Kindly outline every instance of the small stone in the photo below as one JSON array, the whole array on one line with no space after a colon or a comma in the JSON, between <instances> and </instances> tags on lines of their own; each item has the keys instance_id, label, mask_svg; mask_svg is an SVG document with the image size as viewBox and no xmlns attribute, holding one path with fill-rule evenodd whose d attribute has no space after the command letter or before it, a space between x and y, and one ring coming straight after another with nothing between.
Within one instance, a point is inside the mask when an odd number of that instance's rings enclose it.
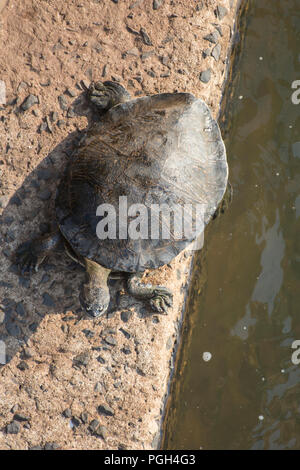
<instances>
[{"instance_id":1,"label":"small stone","mask_svg":"<svg viewBox=\"0 0 300 470\"><path fill-rule=\"evenodd\" d=\"M44 450L58 450L60 447L58 443L54 442L47 442L44 447Z\"/></svg>"},{"instance_id":2,"label":"small stone","mask_svg":"<svg viewBox=\"0 0 300 470\"><path fill-rule=\"evenodd\" d=\"M58 117L58 113L55 111L54 110L51 114L51 119L53 123L57 121Z\"/></svg>"},{"instance_id":3,"label":"small stone","mask_svg":"<svg viewBox=\"0 0 300 470\"><path fill-rule=\"evenodd\" d=\"M98 381L95 385L94 390L96 392L102 392L102 390L103 388L101 383L99 382Z\"/></svg>"},{"instance_id":4,"label":"small stone","mask_svg":"<svg viewBox=\"0 0 300 470\"><path fill-rule=\"evenodd\" d=\"M70 107L68 110L67 115L68 118L73 118L77 115L76 114L74 110L74 108Z\"/></svg>"},{"instance_id":5,"label":"small stone","mask_svg":"<svg viewBox=\"0 0 300 470\"><path fill-rule=\"evenodd\" d=\"M24 89L28 87L28 84L26 82L22 81L21 81L18 86L17 91L19 93Z\"/></svg>"},{"instance_id":6,"label":"small stone","mask_svg":"<svg viewBox=\"0 0 300 470\"><path fill-rule=\"evenodd\" d=\"M58 96L58 98L59 104L62 110L67 110L68 108L68 103L65 97L63 96L65 95L62 95Z\"/></svg>"},{"instance_id":7,"label":"small stone","mask_svg":"<svg viewBox=\"0 0 300 470\"><path fill-rule=\"evenodd\" d=\"M200 80L204 83L208 83L210 81L211 77L211 69L208 69L206 70L202 72L201 72L200 76Z\"/></svg>"},{"instance_id":8,"label":"small stone","mask_svg":"<svg viewBox=\"0 0 300 470\"><path fill-rule=\"evenodd\" d=\"M62 415L66 418L70 418L72 417L72 413L70 408L65 409L62 413Z\"/></svg>"},{"instance_id":9,"label":"small stone","mask_svg":"<svg viewBox=\"0 0 300 470\"><path fill-rule=\"evenodd\" d=\"M25 316L25 312L26 313L23 305L22 302L18 302L20 303L17 303L16 307L16 311L18 315L23 316Z\"/></svg>"},{"instance_id":10,"label":"small stone","mask_svg":"<svg viewBox=\"0 0 300 470\"><path fill-rule=\"evenodd\" d=\"M209 34L205 36L204 35L204 39L212 43L217 44L220 35L219 34L217 31L213 31L215 32Z\"/></svg>"},{"instance_id":11,"label":"small stone","mask_svg":"<svg viewBox=\"0 0 300 470\"><path fill-rule=\"evenodd\" d=\"M102 415L110 416L114 416L115 414L115 413L112 408L107 405L102 405L98 406L98 413Z\"/></svg>"},{"instance_id":12,"label":"small stone","mask_svg":"<svg viewBox=\"0 0 300 470\"><path fill-rule=\"evenodd\" d=\"M24 371L29 368L28 364L24 361L21 361L17 366L18 369L22 371Z\"/></svg>"},{"instance_id":13,"label":"small stone","mask_svg":"<svg viewBox=\"0 0 300 470\"><path fill-rule=\"evenodd\" d=\"M145 45L151 46L153 45L151 40L148 34L144 28L141 28L140 31L140 33L142 37L143 41Z\"/></svg>"},{"instance_id":14,"label":"small stone","mask_svg":"<svg viewBox=\"0 0 300 470\"><path fill-rule=\"evenodd\" d=\"M40 200L45 201L49 200L51 196L52 192L51 194L51 191L47 188L43 190L38 193L38 195L37 195Z\"/></svg>"},{"instance_id":15,"label":"small stone","mask_svg":"<svg viewBox=\"0 0 300 470\"><path fill-rule=\"evenodd\" d=\"M106 439L108 434L106 426L101 425L99 426L98 426L95 432L95 434L105 440Z\"/></svg>"},{"instance_id":16,"label":"small stone","mask_svg":"<svg viewBox=\"0 0 300 470\"><path fill-rule=\"evenodd\" d=\"M46 292L42 295L43 299L43 304L48 307L52 307L55 306L55 303L52 297Z\"/></svg>"},{"instance_id":17,"label":"small stone","mask_svg":"<svg viewBox=\"0 0 300 470\"><path fill-rule=\"evenodd\" d=\"M88 413L86 412L82 412L80 416L81 421L85 424L88 422Z\"/></svg>"},{"instance_id":18,"label":"small stone","mask_svg":"<svg viewBox=\"0 0 300 470\"><path fill-rule=\"evenodd\" d=\"M218 61L220 57L221 51L221 46L222 45L218 44L212 49L211 56L217 61Z\"/></svg>"},{"instance_id":19,"label":"small stone","mask_svg":"<svg viewBox=\"0 0 300 470\"><path fill-rule=\"evenodd\" d=\"M67 88L66 93L69 93L67 94L71 97L75 97L77 96L77 92L73 89L71 88Z\"/></svg>"},{"instance_id":20,"label":"small stone","mask_svg":"<svg viewBox=\"0 0 300 470\"><path fill-rule=\"evenodd\" d=\"M153 0L153 10L157 10L163 5L164 1L165 0Z\"/></svg>"},{"instance_id":21,"label":"small stone","mask_svg":"<svg viewBox=\"0 0 300 470\"><path fill-rule=\"evenodd\" d=\"M53 131L49 116L46 116L46 121L47 127L49 132L52 133Z\"/></svg>"},{"instance_id":22,"label":"small stone","mask_svg":"<svg viewBox=\"0 0 300 470\"><path fill-rule=\"evenodd\" d=\"M216 13L215 11L217 17L221 20L227 15L228 11L224 6L218 5L216 9Z\"/></svg>"},{"instance_id":23,"label":"small stone","mask_svg":"<svg viewBox=\"0 0 300 470\"><path fill-rule=\"evenodd\" d=\"M25 422L30 420L30 418L22 414L18 413L16 413L13 418L14 420L22 422Z\"/></svg>"},{"instance_id":24,"label":"small stone","mask_svg":"<svg viewBox=\"0 0 300 470\"><path fill-rule=\"evenodd\" d=\"M108 335L108 336L104 338L104 341L108 344L112 346L116 346L117 344L117 340L110 335Z\"/></svg>"},{"instance_id":25,"label":"small stone","mask_svg":"<svg viewBox=\"0 0 300 470\"><path fill-rule=\"evenodd\" d=\"M57 126L60 128L64 127L66 122L64 122L66 121L61 119L57 122Z\"/></svg>"},{"instance_id":26,"label":"small stone","mask_svg":"<svg viewBox=\"0 0 300 470\"><path fill-rule=\"evenodd\" d=\"M18 434L20 430L20 424L16 421L12 421L11 423L7 425L6 430L7 434Z\"/></svg>"},{"instance_id":27,"label":"small stone","mask_svg":"<svg viewBox=\"0 0 300 470\"><path fill-rule=\"evenodd\" d=\"M43 450L43 448L41 446L37 445L35 446L33 446L28 449L33 451L37 450Z\"/></svg>"},{"instance_id":28,"label":"small stone","mask_svg":"<svg viewBox=\"0 0 300 470\"><path fill-rule=\"evenodd\" d=\"M7 206L9 199L9 197L7 196L0 196L0 208L4 208L3 209Z\"/></svg>"},{"instance_id":29,"label":"small stone","mask_svg":"<svg viewBox=\"0 0 300 470\"><path fill-rule=\"evenodd\" d=\"M126 52L125 54L127 55L131 55L137 57L139 56L139 51L137 47L135 47L127 51Z\"/></svg>"},{"instance_id":30,"label":"small stone","mask_svg":"<svg viewBox=\"0 0 300 470\"><path fill-rule=\"evenodd\" d=\"M129 339L130 339L131 335L130 333L122 328L120 328L119 331L121 331L126 338Z\"/></svg>"},{"instance_id":31,"label":"small stone","mask_svg":"<svg viewBox=\"0 0 300 470\"><path fill-rule=\"evenodd\" d=\"M24 347L23 351L22 352L22 358L25 359L29 359L33 357L34 357L35 353L34 355L34 351L33 349L28 347Z\"/></svg>"},{"instance_id":32,"label":"small stone","mask_svg":"<svg viewBox=\"0 0 300 470\"><path fill-rule=\"evenodd\" d=\"M125 323L127 323L130 319L132 316L132 312L129 310L127 310L121 313L121 320Z\"/></svg>"},{"instance_id":33,"label":"small stone","mask_svg":"<svg viewBox=\"0 0 300 470\"><path fill-rule=\"evenodd\" d=\"M21 105L21 109L24 111L28 110L30 108L34 105L40 102L37 96L30 94L24 101Z\"/></svg>"},{"instance_id":34,"label":"small stone","mask_svg":"<svg viewBox=\"0 0 300 470\"><path fill-rule=\"evenodd\" d=\"M95 420L92 420L90 424L88 429L93 433L95 432L100 423L99 422L97 419L93 419Z\"/></svg>"},{"instance_id":35,"label":"small stone","mask_svg":"<svg viewBox=\"0 0 300 470\"><path fill-rule=\"evenodd\" d=\"M126 347L125 347L121 349L121 353L122 352L126 355L132 354L131 353L131 352L130 348Z\"/></svg>"},{"instance_id":36,"label":"small stone","mask_svg":"<svg viewBox=\"0 0 300 470\"><path fill-rule=\"evenodd\" d=\"M97 359L98 362L102 364L105 364L106 363L105 359L101 356L98 356Z\"/></svg>"},{"instance_id":37,"label":"small stone","mask_svg":"<svg viewBox=\"0 0 300 470\"><path fill-rule=\"evenodd\" d=\"M85 336L88 338L93 338L95 334L96 333L88 329L84 329L84 330L81 331L85 334Z\"/></svg>"},{"instance_id":38,"label":"small stone","mask_svg":"<svg viewBox=\"0 0 300 470\"><path fill-rule=\"evenodd\" d=\"M88 365L90 358L88 352L84 352L78 355L73 358L73 366L76 367L81 367L81 366L85 367Z\"/></svg>"},{"instance_id":39,"label":"small stone","mask_svg":"<svg viewBox=\"0 0 300 470\"><path fill-rule=\"evenodd\" d=\"M79 419L75 416L73 416L71 420L72 425L76 427L78 427L81 423Z\"/></svg>"}]
</instances>

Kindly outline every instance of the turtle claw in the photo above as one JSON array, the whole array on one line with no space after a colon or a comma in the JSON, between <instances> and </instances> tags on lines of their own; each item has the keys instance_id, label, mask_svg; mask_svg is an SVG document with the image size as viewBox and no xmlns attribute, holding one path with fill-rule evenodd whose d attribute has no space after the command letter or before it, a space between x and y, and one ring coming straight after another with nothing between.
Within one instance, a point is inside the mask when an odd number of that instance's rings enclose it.
<instances>
[{"instance_id":1,"label":"turtle claw","mask_svg":"<svg viewBox=\"0 0 300 470\"><path fill-rule=\"evenodd\" d=\"M172 307L173 301L173 296L172 292L168 289L164 287L157 287L154 291L154 297L150 300L150 304L153 310L166 315L168 312L168 307Z\"/></svg>"},{"instance_id":2,"label":"turtle claw","mask_svg":"<svg viewBox=\"0 0 300 470\"><path fill-rule=\"evenodd\" d=\"M33 273L38 271L39 266L45 258L45 256L38 256L34 251L32 245L27 242L19 247L16 253L15 262L19 269L21 276L31 276Z\"/></svg>"}]
</instances>

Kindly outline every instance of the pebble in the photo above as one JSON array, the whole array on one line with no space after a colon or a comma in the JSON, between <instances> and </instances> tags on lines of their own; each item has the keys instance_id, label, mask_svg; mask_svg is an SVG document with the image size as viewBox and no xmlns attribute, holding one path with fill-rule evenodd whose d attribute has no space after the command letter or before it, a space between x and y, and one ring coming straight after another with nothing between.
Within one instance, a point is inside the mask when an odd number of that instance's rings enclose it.
<instances>
[{"instance_id":1,"label":"pebble","mask_svg":"<svg viewBox=\"0 0 300 470\"><path fill-rule=\"evenodd\" d=\"M80 416L81 421L85 424L88 422L88 413L86 412L82 412Z\"/></svg>"},{"instance_id":2,"label":"pebble","mask_svg":"<svg viewBox=\"0 0 300 470\"><path fill-rule=\"evenodd\" d=\"M76 116L76 114L74 110L75 109L71 107L68 109L67 116L68 118L72 118Z\"/></svg>"},{"instance_id":3,"label":"pebble","mask_svg":"<svg viewBox=\"0 0 300 470\"><path fill-rule=\"evenodd\" d=\"M106 343L112 346L116 346L117 344L117 340L110 335L106 337L105 336L104 340Z\"/></svg>"},{"instance_id":4,"label":"pebble","mask_svg":"<svg viewBox=\"0 0 300 470\"><path fill-rule=\"evenodd\" d=\"M7 196L0 196L0 208L5 208L7 206L9 199L9 197Z\"/></svg>"},{"instance_id":5,"label":"pebble","mask_svg":"<svg viewBox=\"0 0 300 470\"><path fill-rule=\"evenodd\" d=\"M204 58L205 58L211 55L211 50L212 49L209 48L205 49L202 53Z\"/></svg>"},{"instance_id":6,"label":"pebble","mask_svg":"<svg viewBox=\"0 0 300 470\"><path fill-rule=\"evenodd\" d=\"M101 425L99 426L98 426L95 432L95 434L105 440L106 439L108 434L106 426Z\"/></svg>"},{"instance_id":7,"label":"pebble","mask_svg":"<svg viewBox=\"0 0 300 470\"><path fill-rule=\"evenodd\" d=\"M130 348L126 347L125 347L121 349L121 353L122 352L126 355L132 354L131 353L131 352Z\"/></svg>"},{"instance_id":8,"label":"pebble","mask_svg":"<svg viewBox=\"0 0 300 470\"><path fill-rule=\"evenodd\" d=\"M61 128L66 125L64 124L66 123L65 120L60 119L57 123L57 125L60 129Z\"/></svg>"},{"instance_id":9,"label":"pebble","mask_svg":"<svg viewBox=\"0 0 300 470\"><path fill-rule=\"evenodd\" d=\"M72 413L70 408L65 409L62 413L62 415L66 418L70 418L72 417Z\"/></svg>"},{"instance_id":10,"label":"pebble","mask_svg":"<svg viewBox=\"0 0 300 470\"><path fill-rule=\"evenodd\" d=\"M57 121L58 117L58 113L55 111L54 110L51 114L51 119L53 123Z\"/></svg>"},{"instance_id":11,"label":"pebble","mask_svg":"<svg viewBox=\"0 0 300 470\"><path fill-rule=\"evenodd\" d=\"M22 371L25 371L26 369L30 369L29 368L28 364L24 361L21 361L17 366L18 369Z\"/></svg>"},{"instance_id":12,"label":"pebble","mask_svg":"<svg viewBox=\"0 0 300 470\"><path fill-rule=\"evenodd\" d=\"M99 425L100 424L98 420L97 419L93 419L95 420L92 420L90 424L88 429L93 433L95 432Z\"/></svg>"},{"instance_id":13,"label":"pebble","mask_svg":"<svg viewBox=\"0 0 300 470\"><path fill-rule=\"evenodd\" d=\"M60 447L58 443L54 442L47 442L44 447L44 450L58 450Z\"/></svg>"},{"instance_id":14,"label":"pebble","mask_svg":"<svg viewBox=\"0 0 300 470\"><path fill-rule=\"evenodd\" d=\"M50 190L46 188L46 189L43 190L38 193L38 195L37 195L40 200L45 201L49 200L51 196L51 194L52 194Z\"/></svg>"},{"instance_id":15,"label":"pebble","mask_svg":"<svg viewBox=\"0 0 300 470\"><path fill-rule=\"evenodd\" d=\"M58 98L59 104L62 110L67 110L68 108L68 103L65 97L63 96L65 95L59 95Z\"/></svg>"},{"instance_id":16,"label":"pebble","mask_svg":"<svg viewBox=\"0 0 300 470\"><path fill-rule=\"evenodd\" d=\"M164 0L153 0L153 10L158 10L163 4Z\"/></svg>"},{"instance_id":17,"label":"pebble","mask_svg":"<svg viewBox=\"0 0 300 470\"><path fill-rule=\"evenodd\" d=\"M114 416L115 414L114 410L110 407L107 405L102 405L98 406L98 413L102 415L110 416Z\"/></svg>"},{"instance_id":18,"label":"pebble","mask_svg":"<svg viewBox=\"0 0 300 470\"><path fill-rule=\"evenodd\" d=\"M30 418L22 414L18 413L16 413L13 418L14 420L22 422L25 422L30 420Z\"/></svg>"},{"instance_id":19,"label":"pebble","mask_svg":"<svg viewBox=\"0 0 300 470\"><path fill-rule=\"evenodd\" d=\"M68 93L70 97L75 97L77 96L77 92L73 89L71 88L67 88L66 93Z\"/></svg>"},{"instance_id":20,"label":"pebble","mask_svg":"<svg viewBox=\"0 0 300 470\"><path fill-rule=\"evenodd\" d=\"M219 39L219 33L217 31L213 31L215 32L209 34L205 36L204 35L204 39L212 43L217 44L217 43Z\"/></svg>"},{"instance_id":21,"label":"pebble","mask_svg":"<svg viewBox=\"0 0 300 470\"><path fill-rule=\"evenodd\" d=\"M23 102L21 105L21 109L24 111L28 110L30 108L34 105L40 102L37 96L30 94Z\"/></svg>"},{"instance_id":22,"label":"pebble","mask_svg":"<svg viewBox=\"0 0 300 470\"><path fill-rule=\"evenodd\" d=\"M18 434L20 430L20 424L16 421L12 421L11 423L7 425L6 430L7 434Z\"/></svg>"},{"instance_id":23,"label":"pebble","mask_svg":"<svg viewBox=\"0 0 300 470\"><path fill-rule=\"evenodd\" d=\"M228 11L224 6L220 5L218 5L216 9L216 16L221 20L227 15Z\"/></svg>"},{"instance_id":24,"label":"pebble","mask_svg":"<svg viewBox=\"0 0 300 470\"><path fill-rule=\"evenodd\" d=\"M125 52L125 55L131 55L137 57L139 56L139 51L137 47L135 47Z\"/></svg>"},{"instance_id":25,"label":"pebble","mask_svg":"<svg viewBox=\"0 0 300 470\"><path fill-rule=\"evenodd\" d=\"M143 41L145 45L151 46L153 45L151 40L148 34L144 28L141 28L140 31L140 33L142 37Z\"/></svg>"},{"instance_id":26,"label":"pebble","mask_svg":"<svg viewBox=\"0 0 300 470\"><path fill-rule=\"evenodd\" d=\"M218 61L220 57L221 51L221 46L222 45L218 44L212 49L211 56L217 61Z\"/></svg>"},{"instance_id":27,"label":"pebble","mask_svg":"<svg viewBox=\"0 0 300 470\"><path fill-rule=\"evenodd\" d=\"M42 296L43 298L43 304L46 306L51 307L55 306L55 303L52 297L46 292L45 293L44 292Z\"/></svg>"},{"instance_id":28,"label":"pebble","mask_svg":"<svg viewBox=\"0 0 300 470\"><path fill-rule=\"evenodd\" d=\"M23 316L25 316L25 309L22 303L23 302L18 302L20 303L17 303L16 307L16 311L18 315Z\"/></svg>"},{"instance_id":29,"label":"pebble","mask_svg":"<svg viewBox=\"0 0 300 470\"><path fill-rule=\"evenodd\" d=\"M78 367L82 366L86 367L88 365L90 358L88 352L84 352L78 355L73 358L73 366L76 367L76 366Z\"/></svg>"},{"instance_id":30,"label":"pebble","mask_svg":"<svg viewBox=\"0 0 300 470\"><path fill-rule=\"evenodd\" d=\"M201 72L200 76L200 80L204 83L208 83L210 81L211 77L211 69L207 69L207 70Z\"/></svg>"}]
</instances>

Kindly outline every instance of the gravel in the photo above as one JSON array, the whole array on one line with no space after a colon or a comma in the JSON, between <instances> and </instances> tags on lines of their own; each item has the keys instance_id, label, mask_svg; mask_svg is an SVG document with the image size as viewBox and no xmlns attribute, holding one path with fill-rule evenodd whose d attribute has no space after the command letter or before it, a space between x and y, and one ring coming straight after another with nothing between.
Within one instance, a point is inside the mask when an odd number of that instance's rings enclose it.
<instances>
[{"instance_id":1,"label":"gravel","mask_svg":"<svg viewBox=\"0 0 300 470\"><path fill-rule=\"evenodd\" d=\"M30 108L34 105L39 103L39 100L37 96L30 94L31 95L27 96L21 105L21 109L24 111L28 110Z\"/></svg>"}]
</instances>

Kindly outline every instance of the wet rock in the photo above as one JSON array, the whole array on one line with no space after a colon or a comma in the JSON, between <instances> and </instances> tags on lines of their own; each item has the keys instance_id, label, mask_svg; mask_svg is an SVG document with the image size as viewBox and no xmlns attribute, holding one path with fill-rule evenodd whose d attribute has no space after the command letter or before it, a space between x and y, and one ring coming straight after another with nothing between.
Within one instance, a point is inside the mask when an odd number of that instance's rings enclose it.
<instances>
[{"instance_id":1,"label":"wet rock","mask_svg":"<svg viewBox=\"0 0 300 470\"><path fill-rule=\"evenodd\" d=\"M211 56L217 61L219 60L221 52L221 45L219 44L217 44L213 49L211 53Z\"/></svg>"},{"instance_id":2,"label":"wet rock","mask_svg":"<svg viewBox=\"0 0 300 470\"><path fill-rule=\"evenodd\" d=\"M221 20L228 14L228 10L223 6L222 5L218 5L215 12L216 15L219 20Z\"/></svg>"},{"instance_id":3,"label":"wet rock","mask_svg":"<svg viewBox=\"0 0 300 470\"><path fill-rule=\"evenodd\" d=\"M157 10L163 5L164 1L165 0L153 0L153 10Z\"/></svg>"},{"instance_id":4,"label":"wet rock","mask_svg":"<svg viewBox=\"0 0 300 470\"><path fill-rule=\"evenodd\" d=\"M144 28L141 28L140 31L140 33L142 37L143 41L145 45L151 46L153 45L151 40L148 34Z\"/></svg>"},{"instance_id":5,"label":"wet rock","mask_svg":"<svg viewBox=\"0 0 300 470\"><path fill-rule=\"evenodd\" d=\"M24 101L21 105L21 109L24 111L28 110L30 108L34 105L39 103L39 100L37 96L30 94Z\"/></svg>"},{"instance_id":6,"label":"wet rock","mask_svg":"<svg viewBox=\"0 0 300 470\"><path fill-rule=\"evenodd\" d=\"M16 421L12 421L11 423L7 425L6 429L6 433L9 434L18 434L20 430L20 424Z\"/></svg>"},{"instance_id":7,"label":"wet rock","mask_svg":"<svg viewBox=\"0 0 300 470\"><path fill-rule=\"evenodd\" d=\"M215 32L209 34L205 36L204 35L204 39L212 43L217 44L218 41L220 36L218 32L217 31L213 31Z\"/></svg>"},{"instance_id":8,"label":"wet rock","mask_svg":"<svg viewBox=\"0 0 300 470\"><path fill-rule=\"evenodd\" d=\"M206 83L208 83L210 81L211 77L211 69L208 69L206 70L202 72L201 71L200 78L201 82Z\"/></svg>"},{"instance_id":9,"label":"wet rock","mask_svg":"<svg viewBox=\"0 0 300 470\"><path fill-rule=\"evenodd\" d=\"M115 414L114 410L110 407L107 405L102 405L98 406L98 413L101 415L110 416L114 416Z\"/></svg>"}]
</instances>

